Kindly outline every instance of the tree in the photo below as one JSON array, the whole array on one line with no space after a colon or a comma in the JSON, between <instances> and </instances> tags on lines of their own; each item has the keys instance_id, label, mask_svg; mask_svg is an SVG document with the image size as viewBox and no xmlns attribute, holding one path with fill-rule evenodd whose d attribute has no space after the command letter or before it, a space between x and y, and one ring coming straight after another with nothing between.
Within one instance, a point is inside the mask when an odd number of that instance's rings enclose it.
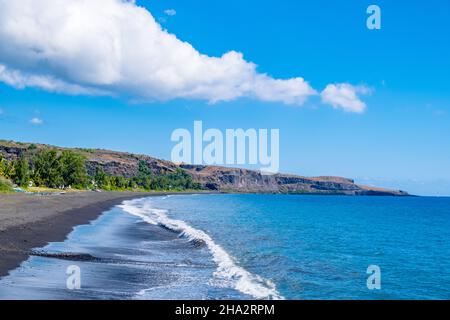
<instances>
[{"instance_id":1,"label":"tree","mask_svg":"<svg viewBox=\"0 0 450 320\"><path fill-rule=\"evenodd\" d=\"M3 156L4 155L0 154L0 176L5 176L6 166L7 165L6 161Z\"/></svg>"},{"instance_id":2,"label":"tree","mask_svg":"<svg viewBox=\"0 0 450 320\"><path fill-rule=\"evenodd\" d=\"M150 168L146 162L141 160L139 163L139 166L137 174L133 179L136 184L141 187L148 190L152 188L151 186L152 186L153 173Z\"/></svg>"},{"instance_id":3,"label":"tree","mask_svg":"<svg viewBox=\"0 0 450 320\"><path fill-rule=\"evenodd\" d=\"M5 161L4 164L3 171L4 169L4 177L11 179L14 173L14 165L13 161L8 161L10 162Z\"/></svg>"},{"instance_id":4,"label":"tree","mask_svg":"<svg viewBox=\"0 0 450 320\"><path fill-rule=\"evenodd\" d=\"M29 179L30 178L29 171L29 165L28 160L23 157L19 159L14 161L13 164L14 169L12 177L13 181L18 185L24 187L28 185Z\"/></svg>"},{"instance_id":5,"label":"tree","mask_svg":"<svg viewBox=\"0 0 450 320\"><path fill-rule=\"evenodd\" d=\"M58 157L57 151L53 149L44 149L37 154L34 159L34 170L33 179L35 183L39 186L44 186L52 188L57 188L63 185L64 181L61 175L61 164Z\"/></svg>"},{"instance_id":6,"label":"tree","mask_svg":"<svg viewBox=\"0 0 450 320\"><path fill-rule=\"evenodd\" d=\"M111 187L114 189L123 189L127 188L128 184L128 181L122 176L114 176L110 178L111 182Z\"/></svg>"},{"instance_id":7,"label":"tree","mask_svg":"<svg viewBox=\"0 0 450 320\"><path fill-rule=\"evenodd\" d=\"M63 151L60 155L55 149L45 149L40 151L35 155L33 160L34 168L33 180L38 185L53 188L57 188L63 186L72 186L75 188L83 188L87 186L88 182L88 177L85 164L85 158L81 155L75 152L67 150Z\"/></svg>"},{"instance_id":8,"label":"tree","mask_svg":"<svg viewBox=\"0 0 450 320\"><path fill-rule=\"evenodd\" d=\"M12 161L7 161L1 153L0 156L0 176L2 176L6 178L11 179L12 176L14 172L12 171L14 170L13 163Z\"/></svg>"},{"instance_id":9,"label":"tree","mask_svg":"<svg viewBox=\"0 0 450 320\"><path fill-rule=\"evenodd\" d=\"M88 180L85 163L85 158L81 155L72 151L63 151L59 159L59 167L62 180L65 186L72 186L78 188L82 188L87 186Z\"/></svg>"},{"instance_id":10,"label":"tree","mask_svg":"<svg viewBox=\"0 0 450 320\"><path fill-rule=\"evenodd\" d=\"M176 168L178 169L173 173L169 174L168 178L169 182L169 188L172 189L184 190L187 189L200 189L200 185L197 183L193 182L192 176L189 174L184 170L180 168Z\"/></svg>"},{"instance_id":11,"label":"tree","mask_svg":"<svg viewBox=\"0 0 450 320\"><path fill-rule=\"evenodd\" d=\"M104 168L98 167L97 166L95 172L94 176L94 180L97 185L97 187L102 189L107 187L108 183L108 178L106 174L103 169Z\"/></svg>"}]
</instances>

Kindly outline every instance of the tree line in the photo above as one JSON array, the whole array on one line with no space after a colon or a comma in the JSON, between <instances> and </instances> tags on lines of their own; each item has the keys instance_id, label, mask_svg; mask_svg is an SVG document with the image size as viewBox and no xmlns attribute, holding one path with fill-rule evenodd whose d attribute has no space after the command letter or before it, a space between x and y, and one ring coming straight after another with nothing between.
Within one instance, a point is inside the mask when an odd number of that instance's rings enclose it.
<instances>
[{"instance_id":1,"label":"tree line","mask_svg":"<svg viewBox=\"0 0 450 320\"><path fill-rule=\"evenodd\" d=\"M126 178L122 176L112 175L107 175L101 167L96 168L93 180L98 188L106 190L132 190L141 189L147 191L153 190L158 191L173 190L177 191L190 190L197 190L201 189L201 185L197 182L194 182L191 175L179 168L175 172L155 175L145 161L140 161L137 173L133 178Z\"/></svg>"},{"instance_id":2,"label":"tree line","mask_svg":"<svg viewBox=\"0 0 450 320\"><path fill-rule=\"evenodd\" d=\"M179 168L175 172L155 175L145 161L140 161L138 170L136 175L131 178L115 175L108 175L101 167L97 167L94 174L91 176L87 173L86 166L86 158L81 154L71 150L65 150L61 151L54 149L47 149L37 150L35 146L31 145L26 152L15 160L8 161L0 155L0 175L10 180L20 187L27 187L31 181L33 186L41 187L54 188L93 189L114 190L136 190L138 189L147 191L154 190L173 190L180 191L194 189L201 189L201 185L193 180L191 175Z\"/></svg>"}]
</instances>

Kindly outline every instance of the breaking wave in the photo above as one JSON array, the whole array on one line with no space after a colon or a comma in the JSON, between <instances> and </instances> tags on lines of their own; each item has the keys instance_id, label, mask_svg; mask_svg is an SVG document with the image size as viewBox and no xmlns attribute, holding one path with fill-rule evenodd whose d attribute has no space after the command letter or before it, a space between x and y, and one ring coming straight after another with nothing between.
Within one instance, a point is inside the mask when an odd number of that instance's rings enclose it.
<instances>
[{"instance_id":1,"label":"breaking wave","mask_svg":"<svg viewBox=\"0 0 450 320\"><path fill-rule=\"evenodd\" d=\"M196 244L202 243L207 246L212 255L213 259L217 266L214 276L222 283L257 299L284 299L277 291L274 283L257 275L253 274L236 264L230 254L213 240L210 235L201 230L195 228L184 221L170 218L167 214L167 210L152 208L150 200L146 199L137 199L123 202L119 207L126 212L139 217L144 221L150 224L161 226L179 233L179 235Z\"/></svg>"}]
</instances>

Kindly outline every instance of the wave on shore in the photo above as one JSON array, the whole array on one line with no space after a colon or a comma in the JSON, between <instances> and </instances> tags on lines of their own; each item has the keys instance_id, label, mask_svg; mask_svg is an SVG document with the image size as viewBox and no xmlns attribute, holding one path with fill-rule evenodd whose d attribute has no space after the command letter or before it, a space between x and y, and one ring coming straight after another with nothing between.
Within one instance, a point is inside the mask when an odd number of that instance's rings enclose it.
<instances>
[{"instance_id":1,"label":"wave on shore","mask_svg":"<svg viewBox=\"0 0 450 320\"><path fill-rule=\"evenodd\" d=\"M132 215L137 216L147 223L160 226L178 233L180 237L185 237L188 241L192 242L196 245L206 245L212 255L213 259L217 266L216 272L213 274L220 285L231 287L243 293L251 296L257 299L284 299L277 291L274 283L257 275L253 274L236 264L230 254L213 240L211 236L201 230L194 228L185 221L173 219L168 216L167 210L163 210L152 207L151 199L146 198L140 199L125 201L119 206L122 210Z\"/></svg>"}]
</instances>

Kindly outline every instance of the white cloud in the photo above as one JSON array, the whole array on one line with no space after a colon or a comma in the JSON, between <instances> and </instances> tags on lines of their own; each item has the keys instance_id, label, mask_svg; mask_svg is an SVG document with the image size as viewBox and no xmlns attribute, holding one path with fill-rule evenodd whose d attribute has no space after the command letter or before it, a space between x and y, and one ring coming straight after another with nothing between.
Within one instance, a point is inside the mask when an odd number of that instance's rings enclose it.
<instances>
[{"instance_id":1,"label":"white cloud","mask_svg":"<svg viewBox=\"0 0 450 320\"><path fill-rule=\"evenodd\" d=\"M165 14L169 16L175 16L177 13L175 9L168 9L164 11Z\"/></svg>"},{"instance_id":2,"label":"white cloud","mask_svg":"<svg viewBox=\"0 0 450 320\"><path fill-rule=\"evenodd\" d=\"M188 43L162 29L147 9L139 7L132 2L117 0L0 0L0 80L19 88L30 86L52 91L76 94L103 94L120 95L149 100L165 100L179 98L203 99L211 102L231 100L241 97L251 97L264 101L280 101L291 104L302 104L306 98L316 93L303 78L279 80L257 72L255 64L246 61L241 53L231 51L219 57L211 57L200 53Z\"/></svg>"},{"instance_id":3,"label":"white cloud","mask_svg":"<svg viewBox=\"0 0 450 320\"><path fill-rule=\"evenodd\" d=\"M346 83L340 83L338 84L330 84L322 91L321 96L323 102L332 105L336 109L341 108L345 111L349 112L362 113L366 110L366 104L359 99L358 94L370 94L371 90L365 86L354 86L350 84Z\"/></svg>"},{"instance_id":4,"label":"white cloud","mask_svg":"<svg viewBox=\"0 0 450 320\"><path fill-rule=\"evenodd\" d=\"M269 102L280 102L291 105L302 105L307 98L318 93L301 77L286 79L276 79L266 74L258 72L256 64L245 60L242 53L230 51L219 57L213 57L201 53L188 43L182 41L162 28L149 11L129 0L0 0L0 81L18 88L34 87L53 92L73 94L108 95L147 101L157 100L161 101L180 98L205 100L212 103L246 97ZM166 15L175 14L175 10L167 9ZM335 106L343 105L332 99L331 103Z\"/></svg>"},{"instance_id":5,"label":"white cloud","mask_svg":"<svg viewBox=\"0 0 450 320\"><path fill-rule=\"evenodd\" d=\"M41 119L36 117L34 119L33 117L30 121L31 124L36 125L41 125L45 122Z\"/></svg>"},{"instance_id":6,"label":"white cloud","mask_svg":"<svg viewBox=\"0 0 450 320\"><path fill-rule=\"evenodd\" d=\"M106 95L107 93L99 89L83 87L83 86L76 84L71 84L50 75L41 75L29 74L16 70L12 70L0 63L0 81L20 89L27 87L37 87L52 92L57 92L73 94L85 94Z\"/></svg>"}]
</instances>

